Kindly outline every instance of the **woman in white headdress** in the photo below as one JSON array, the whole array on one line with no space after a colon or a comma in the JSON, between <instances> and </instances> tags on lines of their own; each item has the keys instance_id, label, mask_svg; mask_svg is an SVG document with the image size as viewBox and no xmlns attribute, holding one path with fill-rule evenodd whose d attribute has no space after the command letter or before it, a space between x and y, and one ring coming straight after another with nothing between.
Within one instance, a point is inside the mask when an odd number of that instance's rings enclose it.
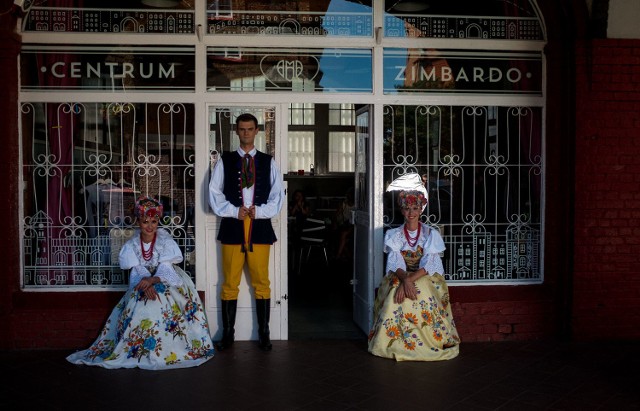
<instances>
[{"instance_id":1,"label":"woman in white headdress","mask_svg":"<svg viewBox=\"0 0 640 411\"><path fill-rule=\"evenodd\" d=\"M387 191L397 191L397 198L405 223L399 227L388 230L385 235L385 252L387 256L386 273L379 287L374 306L374 323L368 337L368 351L377 356L394 359L398 361L432 361L452 359L458 355L460 341L452 315L447 284L443 278L444 270L440 254L446 249L440 233L420 221L420 216L427 204L427 193L418 174L408 174L394 181Z\"/></svg>"}]
</instances>

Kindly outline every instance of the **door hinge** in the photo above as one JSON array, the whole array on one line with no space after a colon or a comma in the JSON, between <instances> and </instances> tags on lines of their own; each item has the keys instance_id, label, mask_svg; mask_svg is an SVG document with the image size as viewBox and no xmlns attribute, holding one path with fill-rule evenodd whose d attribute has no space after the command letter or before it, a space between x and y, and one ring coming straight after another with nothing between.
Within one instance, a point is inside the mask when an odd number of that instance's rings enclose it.
<instances>
[{"instance_id":1,"label":"door hinge","mask_svg":"<svg viewBox=\"0 0 640 411\"><path fill-rule=\"evenodd\" d=\"M350 285L356 285L358 284L358 280L356 279L351 279L350 281Z\"/></svg>"}]
</instances>

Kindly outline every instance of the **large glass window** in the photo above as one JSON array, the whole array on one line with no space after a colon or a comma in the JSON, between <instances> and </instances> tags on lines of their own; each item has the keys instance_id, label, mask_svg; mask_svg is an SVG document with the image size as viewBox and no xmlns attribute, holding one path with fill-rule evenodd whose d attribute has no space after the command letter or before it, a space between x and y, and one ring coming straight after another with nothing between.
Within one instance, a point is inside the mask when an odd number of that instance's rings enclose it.
<instances>
[{"instance_id":1,"label":"large glass window","mask_svg":"<svg viewBox=\"0 0 640 411\"><path fill-rule=\"evenodd\" d=\"M475 94L523 95L542 96L542 51L530 51L524 52L502 51L463 50L384 48L384 90L385 94L410 93L435 93L452 94L456 93Z\"/></svg>"},{"instance_id":2,"label":"large glass window","mask_svg":"<svg viewBox=\"0 0 640 411\"><path fill-rule=\"evenodd\" d=\"M129 92L135 91L192 92L195 88L195 54L193 46L110 46L88 45L47 45L25 44L21 53L21 91L71 91L94 91Z\"/></svg>"},{"instance_id":3,"label":"large glass window","mask_svg":"<svg viewBox=\"0 0 640 411\"><path fill-rule=\"evenodd\" d=\"M312 36L371 37L373 33L373 14L370 2L342 0L324 1L293 0L285 1L253 0L216 0L207 2L208 33L215 35L228 35L299 36Z\"/></svg>"},{"instance_id":4,"label":"large glass window","mask_svg":"<svg viewBox=\"0 0 640 411\"><path fill-rule=\"evenodd\" d=\"M160 224L171 233L183 251L183 268L195 279L194 201L195 177L194 105L188 104L162 103L26 103L22 103L23 171L25 184L23 204L24 287L83 287L90 286L119 287L127 284L128 278L119 268L118 253L125 241L131 236L136 225L132 217L133 205L137 197L147 195L158 199L164 204L164 216Z\"/></svg>"},{"instance_id":5,"label":"large glass window","mask_svg":"<svg viewBox=\"0 0 640 411\"><path fill-rule=\"evenodd\" d=\"M312 169L318 174L354 172L355 162L355 105L346 103L317 104L311 103L292 103L289 107L290 115L288 133L289 140L288 159L288 171L297 175L301 170L309 174Z\"/></svg>"},{"instance_id":6,"label":"large glass window","mask_svg":"<svg viewBox=\"0 0 640 411\"><path fill-rule=\"evenodd\" d=\"M107 2L100 0L43 0L33 1L27 0L28 12L25 18L24 27L24 32L67 32L88 33L92 32L107 33L124 33L139 34L148 33L165 35L194 33L195 22L194 7L194 1L166 0L142 0L138 1L122 0L111 0Z\"/></svg>"},{"instance_id":7,"label":"large glass window","mask_svg":"<svg viewBox=\"0 0 640 411\"><path fill-rule=\"evenodd\" d=\"M372 51L367 49L302 49L210 47L207 51L207 57L209 72L207 76L207 86L209 92L222 91L253 92L271 91L288 92L339 92L343 93L352 92L372 93Z\"/></svg>"},{"instance_id":8,"label":"large glass window","mask_svg":"<svg viewBox=\"0 0 640 411\"><path fill-rule=\"evenodd\" d=\"M134 227L127 211L136 195L149 194L166 201L167 214L163 222L184 249L186 269L194 276L193 206L195 142L208 140L212 165L221 151L236 149L233 122L237 107L208 107L209 130L194 124L195 113L205 113L210 102L235 102L231 94L249 93L253 103L273 104L273 93L294 93L288 125L289 164L282 166L284 172L310 172L313 164L315 174L352 173L367 153L355 153L356 129L354 112L362 105L371 105L374 113L384 104L383 128L366 132L383 145L384 183L405 172L416 171L425 176L432 200L422 219L441 230L448 244L446 259L449 282L537 282L541 281L542 178L543 61L544 29L533 0L384 1L148 0L132 1L44 0L26 3L21 58L21 92L24 198L23 205L24 281L25 287L123 287L127 281L116 265L117 251ZM275 149L275 124L271 109L257 113L261 126L257 147L273 154ZM394 203L386 199L383 224L388 228L400 222ZM383 23L381 33L374 32L373 7ZM481 106L468 106L480 96L490 96L491 102ZM374 58L382 78L374 85ZM398 38L413 37L400 47ZM71 34L99 32L101 36ZM197 129L209 135L196 137ZM107 98L88 96L109 93Z\"/></svg>"},{"instance_id":9,"label":"large glass window","mask_svg":"<svg viewBox=\"0 0 640 411\"><path fill-rule=\"evenodd\" d=\"M537 12L530 0L501 0L489 1L467 0L443 1L424 1L396 0L385 2L384 35L388 37L413 37L467 39L532 40L543 40L543 32Z\"/></svg>"},{"instance_id":10,"label":"large glass window","mask_svg":"<svg viewBox=\"0 0 640 411\"><path fill-rule=\"evenodd\" d=\"M543 166L541 143L542 109L534 107L456 106L413 106L391 105L384 108L384 185L388 185L393 179L408 172L418 172L429 192L429 203L422 216L423 221L439 230L448 246L444 256L446 280L454 282L538 282L542 279L541 263L542 179L541 175ZM402 217L391 194L386 193L383 221L388 228L402 223Z\"/></svg>"}]
</instances>

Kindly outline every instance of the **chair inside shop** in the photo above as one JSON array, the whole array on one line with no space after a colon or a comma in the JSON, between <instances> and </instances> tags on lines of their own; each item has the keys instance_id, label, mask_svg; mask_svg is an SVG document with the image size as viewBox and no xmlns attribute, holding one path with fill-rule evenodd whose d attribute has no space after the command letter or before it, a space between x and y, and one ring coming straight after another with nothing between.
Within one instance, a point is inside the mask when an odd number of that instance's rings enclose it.
<instances>
[{"instance_id":1,"label":"chair inside shop","mask_svg":"<svg viewBox=\"0 0 640 411\"><path fill-rule=\"evenodd\" d=\"M300 250L298 268L302 266L303 255L306 254L305 263L308 263L313 249L321 251L326 265L328 266L327 243L327 228L324 221L319 219L309 217L305 219L304 225L301 231L300 239Z\"/></svg>"}]
</instances>

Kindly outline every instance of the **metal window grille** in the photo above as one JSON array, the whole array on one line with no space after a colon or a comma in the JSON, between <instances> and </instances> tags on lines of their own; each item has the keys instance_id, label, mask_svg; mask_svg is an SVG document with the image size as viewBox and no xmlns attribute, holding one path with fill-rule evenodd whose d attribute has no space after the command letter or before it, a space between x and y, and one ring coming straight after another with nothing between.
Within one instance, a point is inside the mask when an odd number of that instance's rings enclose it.
<instances>
[{"instance_id":1,"label":"metal window grille","mask_svg":"<svg viewBox=\"0 0 640 411\"><path fill-rule=\"evenodd\" d=\"M410 172L419 172L428 189L429 203L422 216L423 222L439 230L448 248L443 255L446 280L455 283L533 283L542 281L541 246L543 160L541 132L542 124L542 110L538 107L444 106L414 106L388 105L384 111L384 175L385 185L400 175ZM402 224L402 218L392 193L385 193L384 221L386 228Z\"/></svg>"},{"instance_id":2,"label":"metal window grille","mask_svg":"<svg viewBox=\"0 0 640 411\"><path fill-rule=\"evenodd\" d=\"M22 103L22 135L24 150L23 159L25 186L23 201L22 241L24 246L23 283L26 288L49 287L77 287L98 286L119 288L126 285L129 277L119 268L118 253L137 225L132 216L133 205L137 197L147 195L160 199L165 207L161 225L173 235L184 254L182 266L195 281L194 195L195 185L194 170L195 152L193 130L194 106L187 104L162 103L158 104L114 103L30 103Z\"/></svg>"}]
</instances>

